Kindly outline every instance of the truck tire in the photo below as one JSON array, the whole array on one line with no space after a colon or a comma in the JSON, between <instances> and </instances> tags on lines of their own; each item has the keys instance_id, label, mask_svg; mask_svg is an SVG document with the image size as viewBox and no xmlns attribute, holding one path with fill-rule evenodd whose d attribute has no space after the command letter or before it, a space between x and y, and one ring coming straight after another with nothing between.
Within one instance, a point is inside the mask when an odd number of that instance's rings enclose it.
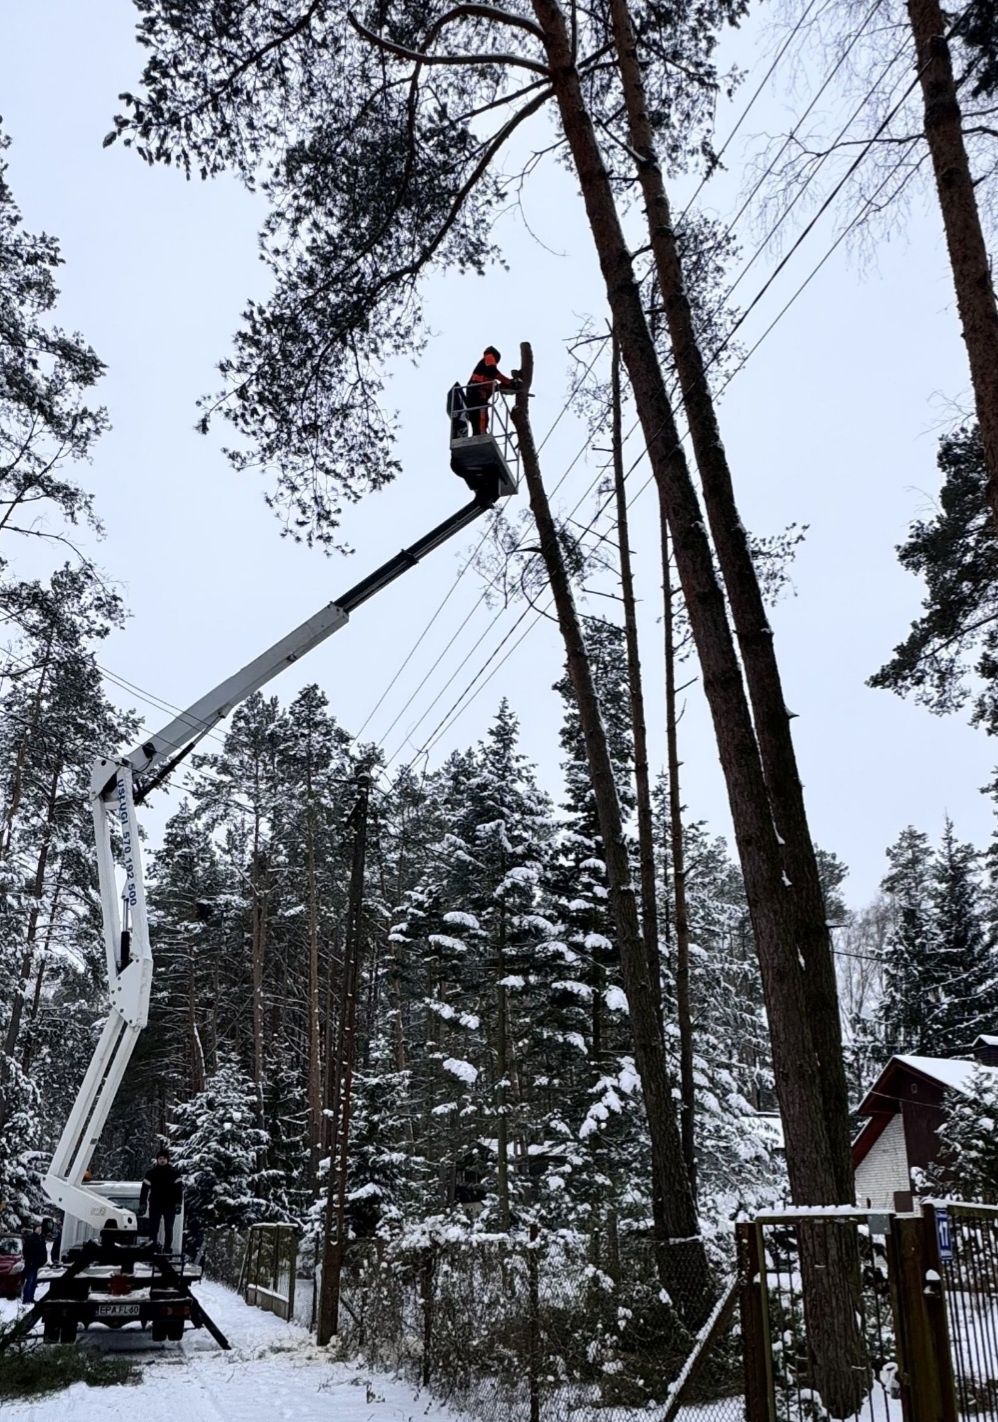
<instances>
[{"instance_id":1,"label":"truck tire","mask_svg":"<svg viewBox=\"0 0 998 1422\"><path fill-rule=\"evenodd\" d=\"M57 1317L45 1316L43 1326L43 1338L46 1343L57 1343L60 1341L61 1329L61 1322Z\"/></svg>"},{"instance_id":2,"label":"truck tire","mask_svg":"<svg viewBox=\"0 0 998 1422\"><path fill-rule=\"evenodd\" d=\"M167 1336L170 1341L179 1341L182 1339L184 1330L184 1320L182 1319L171 1320L166 1326L167 1330Z\"/></svg>"},{"instance_id":3,"label":"truck tire","mask_svg":"<svg viewBox=\"0 0 998 1422\"><path fill-rule=\"evenodd\" d=\"M75 1319L64 1319L60 1322L60 1342L63 1344L75 1344L77 1332L77 1324Z\"/></svg>"},{"instance_id":4,"label":"truck tire","mask_svg":"<svg viewBox=\"0 0 998 1422\"><path fill-rule=\"evenodd\" d=\"M154 1342L161 1342L166 1341L168 1323L164 1320L153 1320L151 1324L151 1337Z\"/></svg>"}]
</instances>

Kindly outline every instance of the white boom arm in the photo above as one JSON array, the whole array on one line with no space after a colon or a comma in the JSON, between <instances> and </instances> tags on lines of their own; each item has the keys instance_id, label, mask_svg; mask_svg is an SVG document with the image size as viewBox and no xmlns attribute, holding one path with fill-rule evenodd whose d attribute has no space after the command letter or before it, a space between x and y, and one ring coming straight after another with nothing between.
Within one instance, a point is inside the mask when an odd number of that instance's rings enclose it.
<instances>
[{"instance_id":1,"label":"white boom arm","mask_svg":"<svg viewBox=\"0 0 998 1422\"><path fill-rule=\"evenodd\" d=\"M121 760L101 756L94 761L90 785L110 996L110 1011L95 1053L54 1153L42 1187L52 1204L99 1230L108 1227L135 1231L137 1222L133 1211L113 1205L86 1184L85 1176L139 1036L148 1019L153 967L146 909L136 805L214 726L250 695L346 624L352 611L486 511L490 504L476 499L305 622L199 700ZM112 824L117 824L119 860L124 870L124 922L119 906ZM143 778L136 794L134 777Z\"/></svg>"}]
</instances>

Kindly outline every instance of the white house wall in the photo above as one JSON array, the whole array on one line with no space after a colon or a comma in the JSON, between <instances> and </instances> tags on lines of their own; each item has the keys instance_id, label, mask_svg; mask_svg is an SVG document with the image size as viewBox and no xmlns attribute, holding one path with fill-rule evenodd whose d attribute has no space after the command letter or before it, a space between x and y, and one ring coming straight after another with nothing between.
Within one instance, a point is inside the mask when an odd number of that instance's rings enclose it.
<instances>
[{"instance_id":1,"label":"white house wall","mask_svg":"<svg viewBox=\"0 0 998 1422\"><path fill-rule=\"evenodd\" d=\"M897 1113L891 1119L868 1153L856 1168L856 1202L860 1207L889 1208L893 1206L895 1192L905 1192L911 1188L902 1117Z\"/></svg>"}]
</instances>

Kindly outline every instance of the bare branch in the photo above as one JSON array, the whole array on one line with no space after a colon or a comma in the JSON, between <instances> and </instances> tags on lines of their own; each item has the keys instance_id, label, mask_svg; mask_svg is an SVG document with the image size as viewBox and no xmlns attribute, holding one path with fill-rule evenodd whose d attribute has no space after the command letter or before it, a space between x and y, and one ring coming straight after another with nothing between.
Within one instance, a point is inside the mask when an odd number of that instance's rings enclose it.
<instances>
[{"instance_id":1,"label":"bare branch","mask_svg":"<svg viewBox=\"0 0 998 1422\"><path fill-rule=\"evenodd\" d=\"M351 12L348 17L353 28L370 43L387 52L421 66L508 66L522 68L545 77L550 76L547 65L511 54L502 53L478 55L432 55L395 44L363 26Z\"/></svg>"}]
</instances>

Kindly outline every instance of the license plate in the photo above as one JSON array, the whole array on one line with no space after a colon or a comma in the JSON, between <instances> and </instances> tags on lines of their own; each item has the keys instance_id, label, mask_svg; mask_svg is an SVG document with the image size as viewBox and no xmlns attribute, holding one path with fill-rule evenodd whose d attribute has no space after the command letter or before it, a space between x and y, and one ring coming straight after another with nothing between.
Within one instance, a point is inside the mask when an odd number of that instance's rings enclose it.
<instances>
[{"instance_id":1,"label":"license plate","mask_svg":"<svg viewBox=\"0 0 998 1422\"><path fill-rule=\"evenodd\" d=\"M96 1312L97 1317L112 1317L116 1318L133 1317L140 1317L140 1305L136 1303L124 1304L106 1304L98 1305Z\"/></svg>"}]
</instances>

